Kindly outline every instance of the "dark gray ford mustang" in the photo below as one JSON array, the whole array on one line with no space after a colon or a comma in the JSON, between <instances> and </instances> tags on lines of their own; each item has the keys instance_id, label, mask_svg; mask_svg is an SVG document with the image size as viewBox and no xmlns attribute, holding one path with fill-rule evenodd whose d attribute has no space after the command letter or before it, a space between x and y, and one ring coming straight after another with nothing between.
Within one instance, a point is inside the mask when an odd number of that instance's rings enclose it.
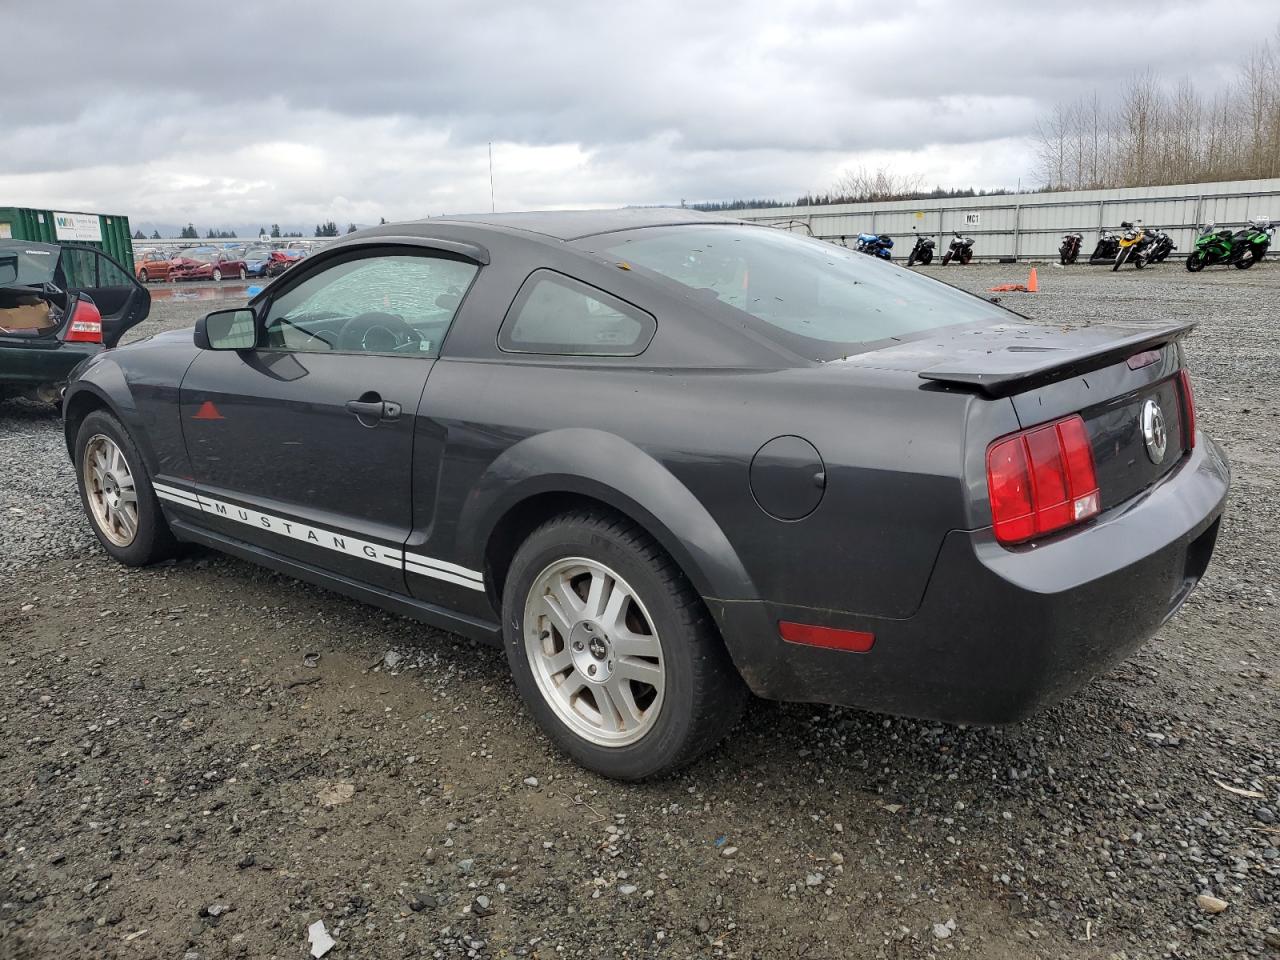
<instances>
[{"instance_id":1,"label":"dark gray ford mustang","mask_svg":"<svg viewBox=\"0 0 1280 960\"><path fill-rule=\"evenodd\" d=\"M632 780L666 771L709 748L734 725L749 691L766 698L836 703L948 721L1006 723L1058 699L1132 651L1176 611L1208 566L1228 490L1229 468L1216 444L1198 432L1177 324L1065 328L1033 324L991 303L884 262L789 233L681 211L631 210L451 218L377 227L334 244L271 284L243 309L215 312L195 326L102 353L78 369L65 395L65 431L88 515L105 549L124 564L151 564L192 540L480 640L504 644L517 687L546 733L586 767Z\"/></svg>"}]
</instances>

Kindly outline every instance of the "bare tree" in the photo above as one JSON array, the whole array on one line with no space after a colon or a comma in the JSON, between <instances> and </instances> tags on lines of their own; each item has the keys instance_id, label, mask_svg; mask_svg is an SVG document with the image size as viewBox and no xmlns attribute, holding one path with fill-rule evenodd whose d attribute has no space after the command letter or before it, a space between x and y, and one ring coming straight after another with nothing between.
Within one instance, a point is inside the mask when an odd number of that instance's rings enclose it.
<instances>
[{"instance_id":1,"label":"bare tree","mask_svg":"<svg viewBox=\"0 0 1280 960\"><path fill-rule=\"evenodd\" d=\"M1258 45L1242 63L1236 80L1228 90L1207 100L1188 77L1169 83L1148 69L1130 78L1111 109L1104 109L1097 91L1077 100L1059 102L1037 127L1036 144L1039 177L1049 189L1077 189L1181 183L1208 180L1280 177L1280 24L1273 38Z\"/></svg>"},{"instance_id":2,"label":"bare tree","mask_svg":"<svg viewBox=\"0 0 1280 960\"><path fill-rule=\"evenodd\" d=\"M863 166L855 170L851 169L840 172L833 186L833 192L841 202L882 201L902 198L921 192L923 180L919 175L895 174L884 166L871 173Z\"/></svg>"}]
</instances>

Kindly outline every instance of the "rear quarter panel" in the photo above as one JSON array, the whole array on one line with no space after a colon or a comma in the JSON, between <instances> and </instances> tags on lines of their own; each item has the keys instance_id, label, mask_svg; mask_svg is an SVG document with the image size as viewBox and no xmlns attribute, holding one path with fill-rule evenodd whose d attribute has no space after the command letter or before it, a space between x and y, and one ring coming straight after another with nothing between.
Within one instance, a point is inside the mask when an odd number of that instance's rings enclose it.
<instances>
[{"instance_id":1,"label":"rear quarter panel","mask_svg":"<svg viewBox=\"0 0 1280 960\"><path fill-rule=\"evenodd\" d=\"M984 474L965 443L971 429L985 437L1018 428L1011 405L909 382L902 375L871 371L835 377L818 368L771 371L675 371L511 361L500 363L442 361L433 372L424 401L443 457L436 514L428 520L443 556L468 555L477 566L485 527L497 517L474 518L476 500L487 490L557 473L555 443L563 444L558 461L566 478L581 478L582 443L613 455L611 478L594 477L681 539L690 558L707 555L694 513L647 466L654 462L679 490L687 491L717 528L746 576L733 576L733 563L718 563L719 571L689 572L704 595L725 599L767 599L788 604L886 617L907 617L917 608L946 532L975 526L983 519L970 503ZM816 510L800 520L776 520L761 509L752 493L748 467L766 441L789 434L804 437L818 449L826 466L826 490ZM540 447L537 464L522 470L522 446L559 435Z\"/></svg>"}]
</instances>

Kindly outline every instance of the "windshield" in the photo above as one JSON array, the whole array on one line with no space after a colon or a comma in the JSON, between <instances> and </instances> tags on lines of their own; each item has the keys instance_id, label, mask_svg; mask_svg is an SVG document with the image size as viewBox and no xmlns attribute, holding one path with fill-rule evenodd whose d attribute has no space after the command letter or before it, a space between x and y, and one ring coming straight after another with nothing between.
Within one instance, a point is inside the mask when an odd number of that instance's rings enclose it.
<instances>
[{"instance_id":1,"label":"windshield","mask_svg":"<svg viewBox=\"0 0 1280 960\"><path fill-rule=\"evenodd\" d=\"M217 251L212 251L207 249L187 248L179 253L179 257L201 263L211 263L215 261L217 256Z\"/></svg>"},{"instance_id":2,"label":"windshield","mask_svg":"<svg viewBox=\"0 0 1280 960\"><path fill-rule=\"evenodd\" d=\"M56 268L60 250L58 246L20 241L0 241L0 283L18 286L29 286L54 282ZM16 278L13 272L16 265Z\"/></svg>"},{"instance_id":3,"label":"windshield","mask_svg":"<svg viewBox=\"0 0 1280 960\"><path fill-rule=\"evenodd\" d=\"M1008 314L986 301L939 282L833 244L766 227L699 225L635 230L581 241L622 262L645 269L732 308L747 325L801 356L833 360L879 341L898 339L921 331L984 320L1008 320Z\"/></svg>"}]
</instances>

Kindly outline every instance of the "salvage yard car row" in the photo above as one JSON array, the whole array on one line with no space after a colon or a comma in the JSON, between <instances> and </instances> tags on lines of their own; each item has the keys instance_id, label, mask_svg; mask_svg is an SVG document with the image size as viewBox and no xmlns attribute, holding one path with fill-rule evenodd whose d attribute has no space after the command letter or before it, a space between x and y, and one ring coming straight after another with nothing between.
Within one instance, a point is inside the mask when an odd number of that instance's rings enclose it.
<instances>
[{"instance_id":1,"label":"salvage yard car row","mask_svg":"<svg viewBox=\"0 0 1280 960\"><path fill-rule=\"evenodd\" d=\"M307 256L304 250L276 247L262 242L244 245L220 246L195 246L186 248L171 256L155 248L144 248L135 255L135 276L142 283L157 281L203 280L216 281L278 276Z\"/></svg>"}]
</instances>

